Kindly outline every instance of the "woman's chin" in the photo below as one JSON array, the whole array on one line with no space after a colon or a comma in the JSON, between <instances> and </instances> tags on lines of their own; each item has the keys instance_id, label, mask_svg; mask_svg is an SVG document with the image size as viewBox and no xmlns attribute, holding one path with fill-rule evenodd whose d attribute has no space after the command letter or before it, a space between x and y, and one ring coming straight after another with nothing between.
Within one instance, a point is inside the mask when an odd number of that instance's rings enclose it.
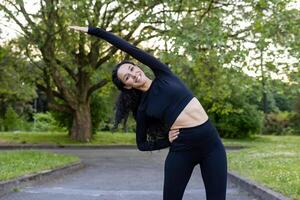
<instances>
[{"instance_id":1,"label":"woman's chin","mask_svg":"<svg viewBox=\"0 0 300 200\"><path fill-rule=\"evenodd\" d=\"M146 80L145 82L136 84L135 87L137 89L143 88L145 86Z\"/></svg>"}]
</instances>

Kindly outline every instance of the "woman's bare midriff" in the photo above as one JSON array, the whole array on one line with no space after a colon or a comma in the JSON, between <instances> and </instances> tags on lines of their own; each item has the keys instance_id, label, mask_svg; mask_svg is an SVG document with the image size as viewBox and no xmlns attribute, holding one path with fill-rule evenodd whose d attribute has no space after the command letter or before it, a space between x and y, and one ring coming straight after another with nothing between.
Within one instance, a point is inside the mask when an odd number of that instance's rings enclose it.
<instances>
[{"instance_id":1,"label":"woman's bare midriff","mask_svg":"<svg viewBox=\"0 0 300 200\"><path fill-rule=\"evenodd\" d=\"M171 127L171 130L175 129L192 127L203 124L205 122L208 120L208 116L201 104L195 96L186 106L179 115Z\"/></svg>"}]
</instances>

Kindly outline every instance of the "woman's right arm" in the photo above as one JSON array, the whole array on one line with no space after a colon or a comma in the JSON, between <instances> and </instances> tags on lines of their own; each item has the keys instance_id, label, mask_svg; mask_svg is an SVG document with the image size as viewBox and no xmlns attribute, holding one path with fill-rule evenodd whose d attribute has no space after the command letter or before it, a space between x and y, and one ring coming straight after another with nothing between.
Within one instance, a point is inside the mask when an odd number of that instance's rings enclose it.
<instances>
[{"instance_id":1,"label":"woman's right arm","mask_svg":"<svg viewBox=\"0 0 300 200\"><path fill-rule=\"evenodd\" d=\"M70 28L79 31L85 32L105 40L119 49L127 53L142 63L146 65L152 69L155 74L155 75L159 75L161 72L168 73L172 73L168 66L165 64L161 62L153 56L147 53L123 39L111 33L99 28L90 27L86 27L70 26Z\"/></svg>"}]
</instances>

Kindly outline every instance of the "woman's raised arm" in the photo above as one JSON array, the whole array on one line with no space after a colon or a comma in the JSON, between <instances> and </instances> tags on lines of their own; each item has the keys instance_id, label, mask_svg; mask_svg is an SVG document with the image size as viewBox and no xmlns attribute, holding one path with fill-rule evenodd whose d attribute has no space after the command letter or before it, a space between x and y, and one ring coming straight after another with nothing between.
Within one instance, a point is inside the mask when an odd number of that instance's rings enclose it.
<instances>
[{"instance_id":1,"label":"woman's raised arm","mask_svg":"<svg viewBox=\"0 0 300 200\"><path fill-rule=\"evenodd\" d=\"M72 29L90 34L105 40L119 49L127 53L142 63L146 65L152 69L156 76L160 74L161 72L168 73L172 73L168 66L165 64L161 62L153 56L147 53L123 39L111 33L99 28L89 27L70 26L69 28Z\"/></svg>"}]
</instances>

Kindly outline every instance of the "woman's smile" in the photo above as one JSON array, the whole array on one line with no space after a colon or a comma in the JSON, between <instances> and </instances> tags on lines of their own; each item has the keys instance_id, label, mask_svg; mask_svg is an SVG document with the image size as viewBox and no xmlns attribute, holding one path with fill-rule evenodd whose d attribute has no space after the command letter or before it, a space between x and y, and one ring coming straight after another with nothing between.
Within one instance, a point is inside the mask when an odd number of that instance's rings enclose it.
<instances>
[{"instance_id":1,"label":"woman's smile","mask_svg":"<svg viewBox=\"0 0 300 200\"><path fill-rule=\"evenodd\" d=\"M137 77L136 75L137 79L136 77L136 82L138 82L139 81L141 77L141 73L138 73Z\"/></svg>"}]
</instances>

